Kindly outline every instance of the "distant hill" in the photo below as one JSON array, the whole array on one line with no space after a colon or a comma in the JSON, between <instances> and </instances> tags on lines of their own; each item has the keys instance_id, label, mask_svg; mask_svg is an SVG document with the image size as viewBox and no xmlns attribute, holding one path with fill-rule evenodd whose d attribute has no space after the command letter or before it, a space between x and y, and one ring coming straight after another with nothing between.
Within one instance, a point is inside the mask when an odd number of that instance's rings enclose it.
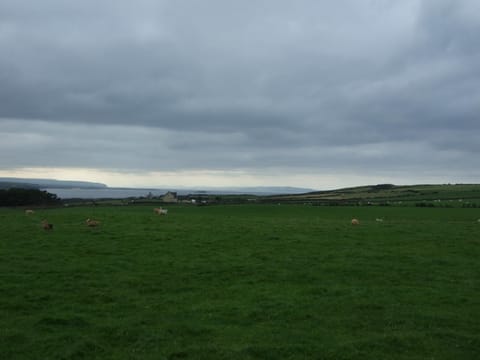
<instances>
[{"instance_id":1,"label":"distant hill","mask_svg":"<svg viewBox=\"0 0 480 360\"><path fill-rule=\"evenodd\" d=\"M409 185L401 186L390 184L380 184L376 185L363 186L324 191L316 191L304 194L279 195L267 197L270 200L294 203L308 203L337 205L346 204L382 204L423 203L443 205L453 202L480 204L480 184L451 184L435 185L431 184L419 185Z\"/></svg>"},{"instance_id":2,"label":"distant hill","mask_svg":"<svg viewBox=\"0 0 480 360\"><path fill-rule=\"evenodd\" d=\"M32 188L43 189L47 188L66 189L76 188L89 189L98 189L107 188L107 185L100 183L81 181L69 181L50 179L32 179L24 178L0 177L0 188Z\"/></svg>"}]
</instances>

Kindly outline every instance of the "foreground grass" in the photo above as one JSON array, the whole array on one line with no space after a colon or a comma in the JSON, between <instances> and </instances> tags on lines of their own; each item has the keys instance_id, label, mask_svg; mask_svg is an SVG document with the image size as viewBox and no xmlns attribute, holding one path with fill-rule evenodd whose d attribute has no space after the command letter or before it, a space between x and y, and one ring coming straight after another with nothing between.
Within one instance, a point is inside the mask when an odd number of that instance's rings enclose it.
<instances>
[{"instance_id":1,"label":"foreground grass","mask_svg":"<svg viewBox=\"0 0 480 360\"><path fill-rule=\"evenodd\" d=\"M258 206L171 207L167 217L154 216L150 207L122 207L70 208L38 211L33 217L26 217L21 210L0 210L0 358L9 359L430 359L476 359L480 353L480 236L479 212L473 209L364 208L291 206ZM38 225L43 217L55 224L54 232L45 232ZM86 228L83 222L88 217L102 220L101 228ZM352 227L348 221L354 216L361 220L361 226ZM385 222L375 222L375 217L383 217Z\"/></svg>"}]
</instances>

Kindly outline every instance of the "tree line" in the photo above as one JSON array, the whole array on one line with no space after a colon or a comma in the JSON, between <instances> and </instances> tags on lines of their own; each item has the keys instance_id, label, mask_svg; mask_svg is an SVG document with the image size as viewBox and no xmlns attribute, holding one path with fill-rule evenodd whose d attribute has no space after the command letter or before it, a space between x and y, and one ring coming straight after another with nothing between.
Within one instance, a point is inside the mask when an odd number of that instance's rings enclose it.
<instances>
[{"instance_id":1,"label":"tree line","mask_svg":"<svg viewBox=\"0 0 480 360\"><path fill-rule=\"evenodd\" d=\"M56 195L37 189L11 188L10 189L2 190L0 188L0 206L14 206L37 205L52 205L60 203L60 199Z\"/></svg>"}]
</instances>

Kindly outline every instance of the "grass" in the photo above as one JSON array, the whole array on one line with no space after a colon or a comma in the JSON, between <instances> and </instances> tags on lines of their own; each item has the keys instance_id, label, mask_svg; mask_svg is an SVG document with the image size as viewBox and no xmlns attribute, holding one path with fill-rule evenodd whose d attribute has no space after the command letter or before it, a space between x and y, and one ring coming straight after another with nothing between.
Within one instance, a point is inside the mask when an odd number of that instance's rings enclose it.
<instances>
[{"instance_id":1,"label":"grass","mask_svg":"<svg viewBox=\"0 0 480 360\"><path fill-rule=\"evenodd\" d=\"M480 353L480 267L479 210L471 209L238 205L194 207L173 205L165 217L154 216L151 207L134 206L65 208L37 211L33 217L25 216L21 210L0 210L0 359L476 359ZM86 217L102 220L101 228L87 228L84 224ZM45 232L39 225L43 217L55 225L53 232ZM349 222L352 217L360 218L361 226L352 227ZM376 217L384 217L384 222L375 222Z\"/></svg>"}]
</instances>

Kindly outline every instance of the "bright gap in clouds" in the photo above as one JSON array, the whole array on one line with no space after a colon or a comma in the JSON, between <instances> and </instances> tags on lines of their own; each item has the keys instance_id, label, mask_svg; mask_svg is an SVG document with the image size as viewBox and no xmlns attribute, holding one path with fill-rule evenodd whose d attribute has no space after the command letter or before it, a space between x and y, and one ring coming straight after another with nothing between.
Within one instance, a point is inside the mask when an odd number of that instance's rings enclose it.
<instances>
[{"instance_id":1,"label":"bright gap in clouds","mask_svg":"<svg viewBox=\"0 0 480 360\"><path fill-rule=\"evenodd\" d=\"M194 188L203 187L271 186L284 186L311 187L316 189L320 185L334 188L336 180L327 176L323 180L313 175L287 175L254 173L241 170L194 170L172 171L148 171L130 172L114 170L108 170L81 168L42 168L26 168L7 170L0 170L0 176L5 177L34 178L47 178L61 180L72 180L98 182L103 183L111 187L156 187L179 188L190 187Z\"/></svg>"},{"instance_id":2,"label":"bright gap in clouds","mask_svg":"<svg viewBox=\"0 0 480 360\"><path fill-rule=\"evenodd\" d=\"M349 173L307 173L289 174L278 171L270 171L260 172L256 170L251 172L244 170L232 170L226 171L210 170L155 172L139 172L135 173L112 170L108 170L81 168L21 168L8 170L0 170L0 177L34 178L99 182L112 187L148 188L161 188L180 189L184 188L237 187L272 186L287 186L309 188L319 190L328 190L365 185L373 185L383 183L392 183L398 185L403 185L425 183L444 183L453 182L441 175L432 173L419 174L412 182L412 178L403 178L400 173L393 173L389 176L368 176ZM474 182L473 178L465 178L462 182Z\"/></svg>"}]
</instances>

